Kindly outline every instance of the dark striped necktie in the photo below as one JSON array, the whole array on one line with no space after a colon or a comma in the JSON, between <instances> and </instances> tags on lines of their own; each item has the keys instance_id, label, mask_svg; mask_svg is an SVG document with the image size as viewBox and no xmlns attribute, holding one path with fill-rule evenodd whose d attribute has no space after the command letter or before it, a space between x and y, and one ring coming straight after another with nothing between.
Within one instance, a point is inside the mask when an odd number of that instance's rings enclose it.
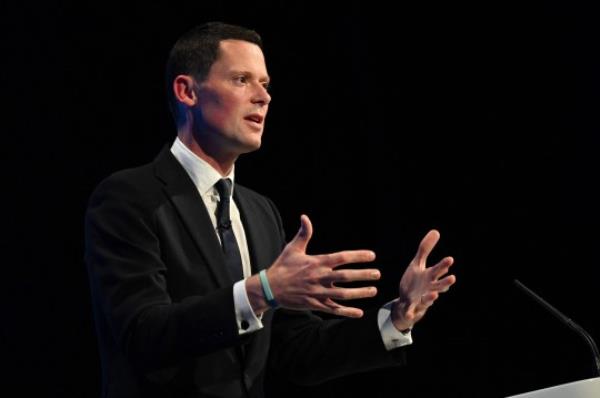
<instances>
[{"instance_id":1,"label":"dark striped necktie","mask_svg":"<svg viewBox=\"0 0 600 398\"><path fill-rule=\"evenodd\" d=\"M222 249L229 272L234 281L243 280L243 273L242 262L239 247L233 231L230 216L230 210L232 183L231 179L220 179L215 185L220 197L219 203L217 209L217 229L221 242Z\"/></svg>"}]
</instances>

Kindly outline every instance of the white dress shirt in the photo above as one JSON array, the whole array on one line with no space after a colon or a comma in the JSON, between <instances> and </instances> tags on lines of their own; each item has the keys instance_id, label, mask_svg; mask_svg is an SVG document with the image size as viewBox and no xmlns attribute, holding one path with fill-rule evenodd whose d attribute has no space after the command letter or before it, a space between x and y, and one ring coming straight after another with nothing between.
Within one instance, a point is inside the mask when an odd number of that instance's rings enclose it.
<instances>
[{"instance_id":1,"label":"white dress shirt","mask_svg":"<svg viewBox=\"0 0 600 398\"><path fill-rule=\"evenodd\" d=\"M193 153L180 139L176 138L171 148L171 152L185 169L195 185L208 211L215 233L218 238L216 216L216 211L219 200L219 196L214 184L222 178L230 178L234 183L234 169L225 177L221 176L210 164ZM234 303L239 334L252 332L264 328L261 320L254 312L249 302L244 279L235 283L233 289ZM389 302L378 311L378 324L385 347L389 350L412 343L411 332L404 334L396 329L391 322L390 309L393 302ZM233 231L237 240L242 260L244 278L251 276L251 267L248 246L239 211L235 201L231 199L230 214ZM235 184L232 184L232 193L235 188Z\"/></svg>"}]
</instances>

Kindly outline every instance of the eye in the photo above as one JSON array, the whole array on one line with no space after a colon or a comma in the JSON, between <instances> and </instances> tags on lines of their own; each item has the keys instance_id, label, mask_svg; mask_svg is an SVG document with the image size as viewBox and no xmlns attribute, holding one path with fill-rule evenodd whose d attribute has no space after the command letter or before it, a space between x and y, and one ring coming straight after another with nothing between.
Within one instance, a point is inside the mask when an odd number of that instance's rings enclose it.
<instances>
[{"instance_id":1,"label":"eye","mask_svg":"<svg viewBox=\"0 0 600 398\"><path fill-rule=\"evenodd\" d=\"M270 83L266 82L262 84L263 88L267 91L269 91L271 86L270 87Z\"/></svg>"},{"instance_id":2,"label":"eye","mask_svg":"<svg viewBox=\"0 0 600 398\"><path fill-rule=\"evenodd\" d=\"M248 77L244 75L241 75L234 78L234 82L237 84L242 85L246 84L248 81Z\"/></svg>"}]
</instances>

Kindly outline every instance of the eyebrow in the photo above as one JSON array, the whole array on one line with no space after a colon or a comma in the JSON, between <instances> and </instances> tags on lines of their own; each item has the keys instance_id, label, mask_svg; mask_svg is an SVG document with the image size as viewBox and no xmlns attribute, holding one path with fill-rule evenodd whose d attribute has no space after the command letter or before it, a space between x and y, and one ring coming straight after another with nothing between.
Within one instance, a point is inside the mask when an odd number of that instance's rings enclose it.
<instances>
[{"instance_id":1,"label":"eyebrow","mask_svg":"<svg viewBox=\"0 0 600 398\"><path fill-rule=\"evenodd\" d=\"M233 75L241 74L247 76L254 77L257 76L253 73L249 71L240 70L236 69L234 69L229 72ZM264 82L269 83L271 82L271 78L268 74L267 76L258 79L259 81L260 82Z\"/></svg>"}]
</instances>

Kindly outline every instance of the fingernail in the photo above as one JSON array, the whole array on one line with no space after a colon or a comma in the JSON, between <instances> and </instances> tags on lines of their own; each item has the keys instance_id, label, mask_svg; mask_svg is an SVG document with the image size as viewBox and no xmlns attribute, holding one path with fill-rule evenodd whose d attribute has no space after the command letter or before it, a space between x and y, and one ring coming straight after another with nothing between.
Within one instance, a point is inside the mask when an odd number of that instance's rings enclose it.
<instances>
[{"instance_id":1,"label":"fingernail","mask_svg":"<svg viewBox=\"0 0 600 398\"><path fill-rule=\"evenodd\" d=\"M371 273L371 277L374 279L379 279L380 277L380 273L381 272L375 271Z\"/></svg>"}]
</instances>

